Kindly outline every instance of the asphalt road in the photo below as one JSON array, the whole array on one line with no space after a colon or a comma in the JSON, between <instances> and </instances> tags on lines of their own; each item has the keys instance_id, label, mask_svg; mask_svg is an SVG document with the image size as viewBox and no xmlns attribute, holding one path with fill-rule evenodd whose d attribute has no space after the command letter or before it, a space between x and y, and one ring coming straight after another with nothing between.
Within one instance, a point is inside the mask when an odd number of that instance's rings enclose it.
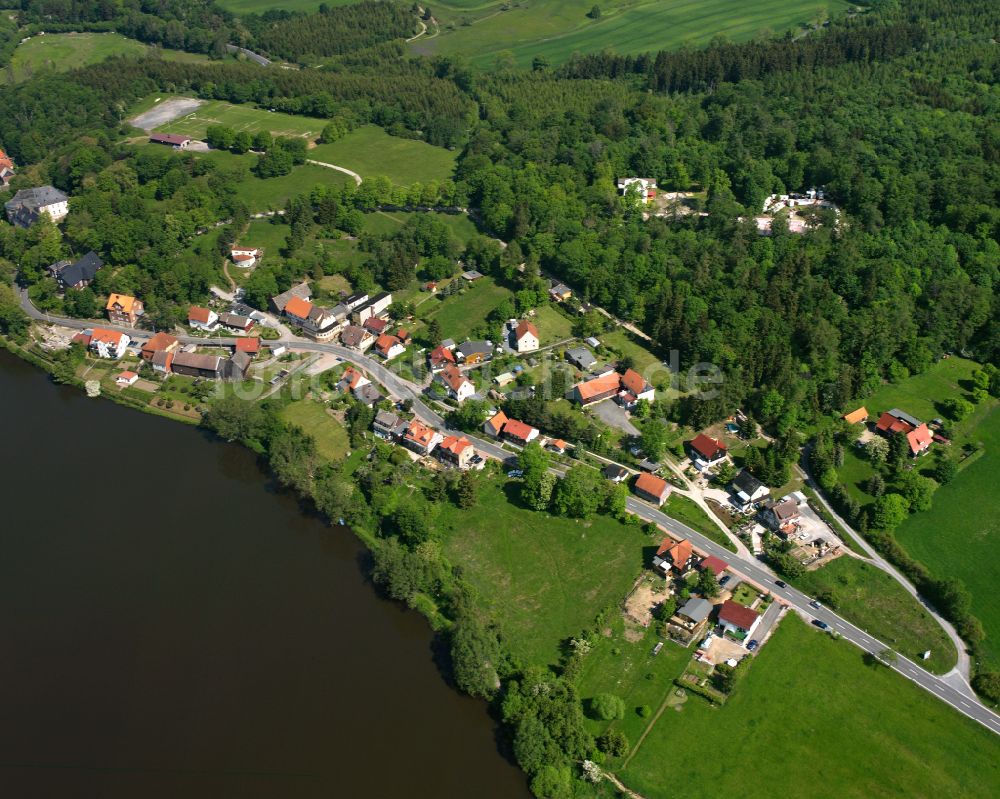
<instances>
[{"instance_id":1,"label":"asphalt road","mask_svg":"<svg viewBox=\"0 0 1000 799\"><path fill-rule=\"evenodd\" d=\"M892 648L851 624L829 609L810 607L811 598L792 587L779 588L772 572L756 560L743 559L654 507L634 497L627 500L627 509L644 520L655 522L677 537L689 539L701 553L717 556L729 564L731 571L767 590L791 608L810 619L818 619L829 625L830 630L867 652L876 655ZM302 339L281 338L267 344L282 344L303 350L337 354L367 370L397 399L411 400L413 413L425 423L447 430L443 417L423 400L419 387L393 373L381 363L363 354L336 344L315 342ZM974 695L963 693L898 653L895 660L886 665L968 717L1000 736L1000 717L981 704ZM21 306L31 318L75 329L92 328L96 323L50 316L37 310L28 300L26 292L21 292ZM502 460L514 454L493 442L463 433L480 452ZM182 342L221 346L233 346L236 339L177 336ZM134 338L144 340L152 336L149 331L102 324L106 328L123 332Z\"/></svg>"}]
</instances>

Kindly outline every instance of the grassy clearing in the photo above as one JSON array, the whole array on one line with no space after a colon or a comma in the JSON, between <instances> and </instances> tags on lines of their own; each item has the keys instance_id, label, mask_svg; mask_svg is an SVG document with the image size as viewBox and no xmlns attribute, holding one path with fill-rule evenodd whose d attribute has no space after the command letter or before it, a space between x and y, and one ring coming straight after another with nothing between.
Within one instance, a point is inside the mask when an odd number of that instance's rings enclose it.
<instances>
[{"instance_id":1,"label":"grassy clearing","mask_svg":"<svg viewBox=\"0 0 1000 799\"><path fill-rule=\"evenodd\" d=\"M1000 408L994 408L975 429L975 439L983 442L985 454L960 471L955 480L937 490L931 510L913 515L896 531L896 538L907 551L927 566L936 577L961 579L972 593L972 611L982 622L986 635L984 649L995 668L1000 668L1000 594L996 591L1000 574L1000 492L997 485L1000 472Z\"/></svg>"},{"instance_id":2,"label":"grassy clearing","mask_svg":"<svg viewBox=\"0 0 1000 799\"><path fill-rule=\"evenodd\" d=\"M816 571L806 573L803 577L793 581L800 590L815 596L827 591L833 596L832 606L847 619L873 635L901 654L916 660L925 650L932 650L931 658L920 663L930 671L940 674L946 673L955 665L957 657L953 644L938 624L906 590L887 574L874 566L844 555Z\"/></svg>"},{"instance_id":3,"label":"grassy clearing","mask_svg":"<svg viewBox=\"0 0 1000 799\"><path fill-rule=\"evenodd\" d=\"M880 413L898 407L924 421L943 415L940 407L944 400L963 395L963 383L971 382L972 373L979 369L979 364L973 361L953 356L939 361L924 372L896 383L886 384L868 398L845 411L864 404L874 421Z\"/></svg>"},{"instance_id":4,"label":"grassy clearing","mask_svg":"<svg viewBox=\"0 0 1000 799\"><path fill-rule=\"evenodd\" d=\"M676 781L665 776L665 765L676 761L679 742L696 745L703 755L684 759L683 784L710 786L712 794L753 797L808 796L813 799L938 796L991 797L1000 794L1000 768L994 735L887 668L866 666L858 648L815 631L790 613L761 652L740 686L722 709L692 696L680 712L668 710L659 720L627 768L619 775L625 783L649 799L659 799L676 795Z\"/></svg>"},{"instance_id":5,"label":"grassy clearing","mask_svg":"<svg viewBox=\"0 0 1000 799\"><path fill-rule=\"evenodd\" d=\"M513 652L531 663L548 664L558 660L560 642L590 625L601 610L622 600L643 565L644 549L649 542L636 528L627 527L605 516L582 522L527 510L517 505L517 483L501 484L484 480L474 512L457 511L451 504L442 504L437 526L443 531L445 552L450 561L462 567L465 578L477 588L479 601L499 624Z\"/></svg>"},{"instance_id":6,"label":"grassy clearing","mask_svg":"<svg viewBox=\"0 0 1000 799\"><path fill-rule=\"evenodd\" d=\"M251 220L248 226L247 231L239 240L238 246L248 248L259 248L263 250L265 258L272 256L278 256L290 231L290 226L280 223L276 224L270 219Z\"/></svg>"},{"instance_id":7,"label":"grassy clearing","mask_svg":"<svg viewBox=\"0 0 1000 799\"><path fill-rule=\"evenodd\" d=\"M654 1L618 0L600 4L601 18L595 21L585 16L592 6L565 0L539 0L535 3L512 6L458 2L435 5L435 15L446 23L438 38L413 42L415 51L466 55L478 66L489 67L501 53L509 52L520 66L529 66L534 56L541 55L554 64L567 60L572 54L597 52L608 49L625 54L671 49L685 45L701 46L720 35L734 41L745 41L761 34L776 35L821 16L846 10L848 4L839 0L829 3L818 0L752 0L736 5L724 0L660 0Z\"/></svg>"},{"instance_id":8,"label":"grassy clearing","mask_svg":"<svg viewBox=\"0 0 1000 799\"><path fill-rule=\"evenodd\" d=\"M345 456L349 448L348 436L345 428L328 413L325 406L318 402L310 400L301 400L290 403L282 409L282 416L285 421L300 427L315 439L318 453L324 458L330 461L338 461Z\"/></svg>"},{"instance_id":9,"label":"grassy clearing","mask_svg":"<svg viewBox=\"0 0 1000 799\"><path fill-rule=\"evenodd\" d=\"M550 305L542 305L536 309L536 317L532 320L538 328L541 346L546 346L572 337L573 323L555 308Z\"/></svg>"},{"instance_id":10,"label":"grassy clearing","mask_svg":"<svg viewBox=\"0 0 1000 799\"><path fill-rule=\"evenodd\" d=\"M247 131L251 133L266 130L277 136L289 136L315 139L319 134L324 123L318 119L269 111L249 105L235 105L222 101L207 101L194 112L155 129L159 132L180 134L202 139L208 126L219 124L229 126L238 132Z\"/></svg>"},{"instance_id":11,"label":"grassy clearing","mask_svg":"<svg viewBox=\"0 0 1000 799\"><path fill-rule=\"evenodd\" d=\"M155 52L163 59L208 62L207 56L160 48L155 48L116 33L66 33L34 36L16 48L11 62L0 78L0 82L10 83L24 81L44 71L61 72L100 62L112 56L123 55L138 57Z\"/></svg>"},{"instance_id":12,"label":"grassy clearing","mask_svg":"<svg viewBox=\"0 0 1000 799\"><path fill-rule=\"evenodd\" d=\"M598 339L609 349L621 356L626 356L632 359L634 369L644 376L651 384L658 385L669 377L668 367L664 366L661 360L642 344L631 334L623 329L619 328L611 332L599 335Z\"/></svg>"},{"instance_id":13,"label":"grassy clearing","mask_svg":"<svg viewBox=\"0 0 1000 799\"><path fill-rule=\"evenodd\" d=\"M509 290L496 284L492 277L484 277L474 283L461 294L455 294L442 300L431 300L421 306L422 316L426 322L435 318L440 324L443 338L451 338L458 342L466 340L474 327L482 322L490 312L512 295Z\"/></svg>"},{"instance_id":14,"label":"grassy clearing","mask_svg":"<svg viewBox=\"0 0 1000 799\"><path fill-rule=\"evenodd\" d=\"M665 514L683 523L734 553L736 548L725 534L708 516L702 508L689 498L672 492L662 509Z\"/></svg>"},{"instance_id":15,"label":"grassy clearing","mask_svg":"<svg viewBox=\"0 0 1000 799\"><path fill-rule=\"evenodd\" d=\"M311 159L346 167L366 178L381 176L388 177L396 186L447 180L452 177L457 153L419 141L391 136L377 126L367 125L358 128L336 142L316 146L308 153Z\"/></svg>"}]
</instances>

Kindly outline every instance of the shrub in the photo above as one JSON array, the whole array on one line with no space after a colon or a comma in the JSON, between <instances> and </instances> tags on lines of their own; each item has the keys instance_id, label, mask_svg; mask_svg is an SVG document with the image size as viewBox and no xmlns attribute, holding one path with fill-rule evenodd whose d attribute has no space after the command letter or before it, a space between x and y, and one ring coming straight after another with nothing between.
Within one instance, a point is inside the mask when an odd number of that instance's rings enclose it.
<instances>
[{"instance_id":1,"label":"shrub","mask_svg":"<svg viewBox=\"0 0 1000 799\"><path fill-rule=\"evenodd\" d=\"M603 693L595 696L590 700L590 707L591 715L598 719L608 721L615 719L620 719L624 717L624 703L621 698L613 694L607 693Z\"/></svg>"}]
</instances>

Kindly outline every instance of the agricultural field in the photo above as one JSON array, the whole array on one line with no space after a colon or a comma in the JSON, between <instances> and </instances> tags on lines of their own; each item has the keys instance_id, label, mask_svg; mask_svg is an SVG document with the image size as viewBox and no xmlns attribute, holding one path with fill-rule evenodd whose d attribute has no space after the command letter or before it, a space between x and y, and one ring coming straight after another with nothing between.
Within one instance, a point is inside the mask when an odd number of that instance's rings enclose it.
<instances>
[{"instance_id":1,"label":"agricultural field","mask_svg":"<svg viewBox=\"0 0 1000 799\"><path fill-rule=\"evenodd\" d=\"M66 33L37 35L17 47L10 63L1 74L0 82L19 82L30 78L42 71L54 71L61 72L100 62L110 57L120 55L141 56L155 52L163 59L208 62L207 56L160 48L155 48L116 33Z\"/></svg>"},{"instance_id":2,"label":"agricultural field","mask_svg":"<svg viewBox=\"0 0 1000 799\"><path fill-rule=\"evenodd\" d=\"M365 125L349 133L336 142L318 145L309 151L309 158L345 167L359 173L363 179L378 176L385 176L396 185L407 186L416 183L428 184L432 181L443 181L451 178L458 153L417 140L391 136L381 128L371 125Z\"/></svg>"},{"instance_id":3,"label":"agricultural field","mask_svg":"<svg viewBox=\"0 0 1000 799\"><path fill-rule=\"evenodd\" d=\"M350 448L346 429L328 413L324 404L311 400L300 400L291 403L283 408L281 414L284 420L301 428L315 439L317 451L321 457L329 461L338 461L344 457Z\"/></svg>"},{"instance_id":4,"label":"agricultural field","mask_svg":"<svg viewBox=\"0 0 1000 799\"><path fill-rule=\"evenodd\" d=\"M850 8L848 3L838 0L831 3L818 0L794 0L782 3L777 0L752 0L736 5L725 0L660 0L656 2L628 0L600 4L600 19L587 18L591 5L561 0L538 0L534 3L486 4L455 2L434 5L434 14L443 25L437 37L418 39L410 45L416 53L463 54L479 67L490 67L499 58L511 57L520 67L530 66L533 58L540 55L553 64L563 63L575 53L594 53L607 49L627 54L703 45L719 35L733 41L743 41L762 35L776 35Z\"/></svg>"},{"instance_id":5,"label":"agricultural field","mask_svg":"<svg viewBox=\"0 0 1000 799\"><path fill-rule=\"evenodd\" d=\"M216 124L228 126L239 132L244 130L252 134L265 129L276 136L303 137L312 140L318 137L324 124L323 120L260 109L248 104L235 105L222 101L206 101L193 112L156 128L157 132L179 134L202 140L208 127Z\"/></svg>"},{"instance_id":6,"label":"agricultural field","mask_svg":"<svg viewBox=\"0 0 1000 799\"><path fill-rule=\"evenodd\" d=\"M924 668L938 674L946 673L955 665L957 657L954 645L940 626L902 586L886 573L874 566L852 557L843 556L817 570L806 573L793 581L796 587L814 597L828 592L830 597L823 597L824 601L847 619L876 637L899 653L913 660L929 649L932 654L928 661L919 661Z\"/></svg>"},{"instance_id":7,"label":"agricultural field","mask_svg":"<svg viewBox=\"0 0 1000 799\"><path fill-rule=\"evenodd\" d=\"M897 796L920 797L940 796L991 797L1000 794L1000 768L994 735L884 666L867 666L858 648L810 628L794 614L787 615L724 707L717 708L691 695L678 711L666 709L626 767L616 772L625 784L648 799L663 799L677 794L664 765L676 761L679 744L699 747L702 755L684 758L684 784L710 786L711 794L749 797L808 796L814 799L844 799Z\"/></svg>"},{"instance_id":8,"label":"agricultural field","mask_svg":"<svg viewBox=\"0 0 1000 799\"><path fill-rule=\"evenodd\" d=\"M994 669L1000 669L1000 597L996 588L1000 575L1000 491L997 484L1000 471L1000 408L994 407L974 429L974 440L983 442L984 453L961 469L954 481L937 489L931 510L914 514L895 531L896 539L910 554L925 565L935 577L960 579L970 591L972 598L971 611L982 622L986 635L983 647Z\"/></svg>"},{"instance_id":9,"label":"agricultural field","mask_svg":"<svg viewBox=\"0 0 1000 799\"><path fill-rule=\"evenodd\" d=\"M558 661L560 642L591 625L599 612L610 606L618 606L642 568L650 540L633 527L627 527L603 515L584 522L531 511L518 505L518 484L482 480L475 514L461 511L443 502L436 526L443 532L445 556L453 563L461 566L465 577L478 589L478 598L500 626L512 652L531 663L546 664Z\"/></svg>"}]
</instances>

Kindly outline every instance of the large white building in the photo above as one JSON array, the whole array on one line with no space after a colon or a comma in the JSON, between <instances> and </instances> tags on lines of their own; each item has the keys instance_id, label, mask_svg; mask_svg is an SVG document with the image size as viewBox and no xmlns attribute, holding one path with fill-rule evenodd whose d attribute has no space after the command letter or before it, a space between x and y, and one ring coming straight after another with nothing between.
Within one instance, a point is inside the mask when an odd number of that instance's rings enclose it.
<instances>
[{"instance_id":1,"label":"large white building","mask_svg":"<svg viewBox=\"0 0 1000 799\"><path fill-rule=\"evenodd\" d=\"M68 215L68 196L52 186L43 186L35 188L20 190L15 194L13 198L5 203L5 208L8 219L12 224L21 227L28 227L38 220L42 214L47 214L53 221L58 223Z\"/></svg>"}]
</instances>

